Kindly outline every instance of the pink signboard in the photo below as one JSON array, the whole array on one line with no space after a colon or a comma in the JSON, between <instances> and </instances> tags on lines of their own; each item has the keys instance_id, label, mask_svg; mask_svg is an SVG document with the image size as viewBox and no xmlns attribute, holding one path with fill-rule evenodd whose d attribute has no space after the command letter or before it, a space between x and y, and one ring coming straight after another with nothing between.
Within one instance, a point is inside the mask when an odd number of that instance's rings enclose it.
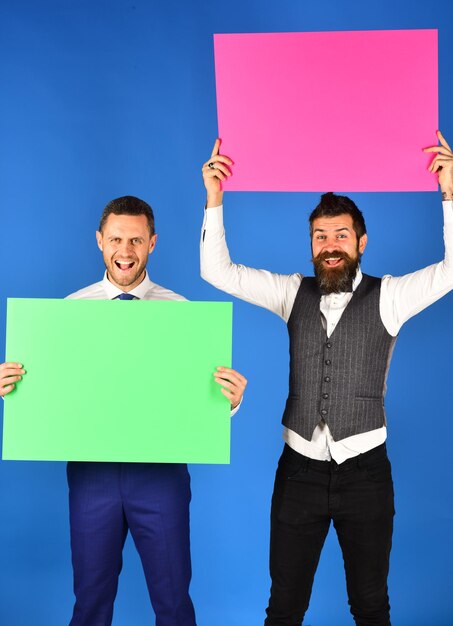
<instances>
[{"instance_id":1,"label":"pink signboard","mask_svg":"<svg viewBox=\"0 0 453 626\"><path fill-rule=\"evenodd\" d=\"M222 140L221 152L234 160L233 176L223 185L227 191L432 191L437 189L436 178L425 169L433 156L422 152L423 147L437 144L438 113L437 30L401 30L397 31L376 31L240 34L217 34L214 40L219 136Z\"/></svg>"}]
</instances>

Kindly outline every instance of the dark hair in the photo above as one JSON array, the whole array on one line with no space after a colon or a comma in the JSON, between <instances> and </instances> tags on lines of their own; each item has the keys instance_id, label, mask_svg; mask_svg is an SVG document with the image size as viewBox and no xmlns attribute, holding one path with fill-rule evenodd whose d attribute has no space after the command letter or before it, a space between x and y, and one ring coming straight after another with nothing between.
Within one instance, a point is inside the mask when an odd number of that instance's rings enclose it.
<instances>
[{"instance_id":1,"label":"dark hair","mask_svg":"<svg viewBox=\"0 0 453 626\"><path fill-rule=\"evenodd\" d=\"M99 226L99 230L101 233L110 214L119 215L130 215L134 216L145 215L147 218L149 231L151 236L154 235L155 230L154 219L154 215L151 206L144 201L134 196L123 196L110 201L106 206L102 214Z\"/></svg>"},{"instance_id":2,"label":"dark hair","mask_svg":"<svg viewBox=\"0 0 453 626\"><path fill-rule=\"evenodd\" d=\"M312 212L309 218L310 230L310 235L312 235L313 225L314 220L321 217L335 217L344 214L350 214L353 220L353 227L358 239L366 234L366 227L364 218L362 213L351 199L345 196L335 194L329 191L321 196L320 202Z\"/></svg>"}]
</instances>

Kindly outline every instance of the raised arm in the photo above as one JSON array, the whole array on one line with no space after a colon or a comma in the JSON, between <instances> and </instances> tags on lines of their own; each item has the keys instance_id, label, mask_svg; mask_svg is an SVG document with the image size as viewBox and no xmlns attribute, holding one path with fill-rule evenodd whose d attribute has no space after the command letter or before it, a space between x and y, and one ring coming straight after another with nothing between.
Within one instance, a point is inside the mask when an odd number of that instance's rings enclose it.
<instances>
[{"instance_id":1,"label":"raised arm","mask_svg":"<svg viewBox=\"0 0 453 626\"><path fill-rule=\"evenodd\" d=\"M269 309L287 321L301 280L301 274L282 275L260 269L256 269L232 262L226 242L223 220L223 199L222 182L230 176L233 162L229 157L219 154L220 140L216 139L210 158L202 166L203 178L207 193L207 201L202 230L200 247L201 277L219 289L253 304Z\"/></svg>"},{"instance_id":2,"label":"raised arm","mask_svg":"<svg viewBox=\"0 0 453 626\"><path fill-rule=\"evenodd\" d=\"M398 277L384 276L382 283L381 315L386 327L392 335L396 335L406 321L439 299L453 289L453 152L440 131L437 131L440 145L425 148L424 152L436 154L428 169L434 174L437 174L442 193L444 220L444 236L445 250L444 259L440 262L406 275Z\"/></svg>"}]
</instances>

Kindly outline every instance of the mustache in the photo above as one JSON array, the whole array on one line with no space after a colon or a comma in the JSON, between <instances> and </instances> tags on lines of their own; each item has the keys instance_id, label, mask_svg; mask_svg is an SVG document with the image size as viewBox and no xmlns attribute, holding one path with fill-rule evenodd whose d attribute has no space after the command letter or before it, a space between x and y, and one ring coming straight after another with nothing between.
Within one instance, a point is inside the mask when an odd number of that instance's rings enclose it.
<instances>
[{"instance_id":1,"label":"mustache","mask_svg":"<svg viewBox=\"0 0 453 626\"><path fill-rule=\"evenodd\" d=\"M345 261L352 261L352 257L344 251L339 250L330 252L328 251L320 252L319 254L312 258L312 262L320 262L324 261L328 259L341 259Z\"/></svg>"}]
</instances>

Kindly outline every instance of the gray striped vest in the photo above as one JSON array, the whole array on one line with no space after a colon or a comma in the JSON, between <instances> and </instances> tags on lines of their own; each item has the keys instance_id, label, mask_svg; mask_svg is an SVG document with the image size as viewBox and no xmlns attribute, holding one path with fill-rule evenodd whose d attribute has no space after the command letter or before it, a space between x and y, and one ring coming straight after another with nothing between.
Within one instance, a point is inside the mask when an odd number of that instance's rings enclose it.
<instances>
[{"instance_id":1,"label":"gray striped vest","mask_svg":"<svg viewBox=\"0 0 453 626\"><path fill-rule=\"evenodd\" d=\"M320 305L321 293L315 278L303 278L288 322L288 329L290 341L290 369L289 394L282 421L284 425L310 441L314 430L322 418L327 423L334 439L338 440L382 427L385 423L384 395L386 379L393 349L396 339L387 332L380 318L379 306L381 279L364 275L329 339L322 324Z\"/></svg>"}]
</instances>

